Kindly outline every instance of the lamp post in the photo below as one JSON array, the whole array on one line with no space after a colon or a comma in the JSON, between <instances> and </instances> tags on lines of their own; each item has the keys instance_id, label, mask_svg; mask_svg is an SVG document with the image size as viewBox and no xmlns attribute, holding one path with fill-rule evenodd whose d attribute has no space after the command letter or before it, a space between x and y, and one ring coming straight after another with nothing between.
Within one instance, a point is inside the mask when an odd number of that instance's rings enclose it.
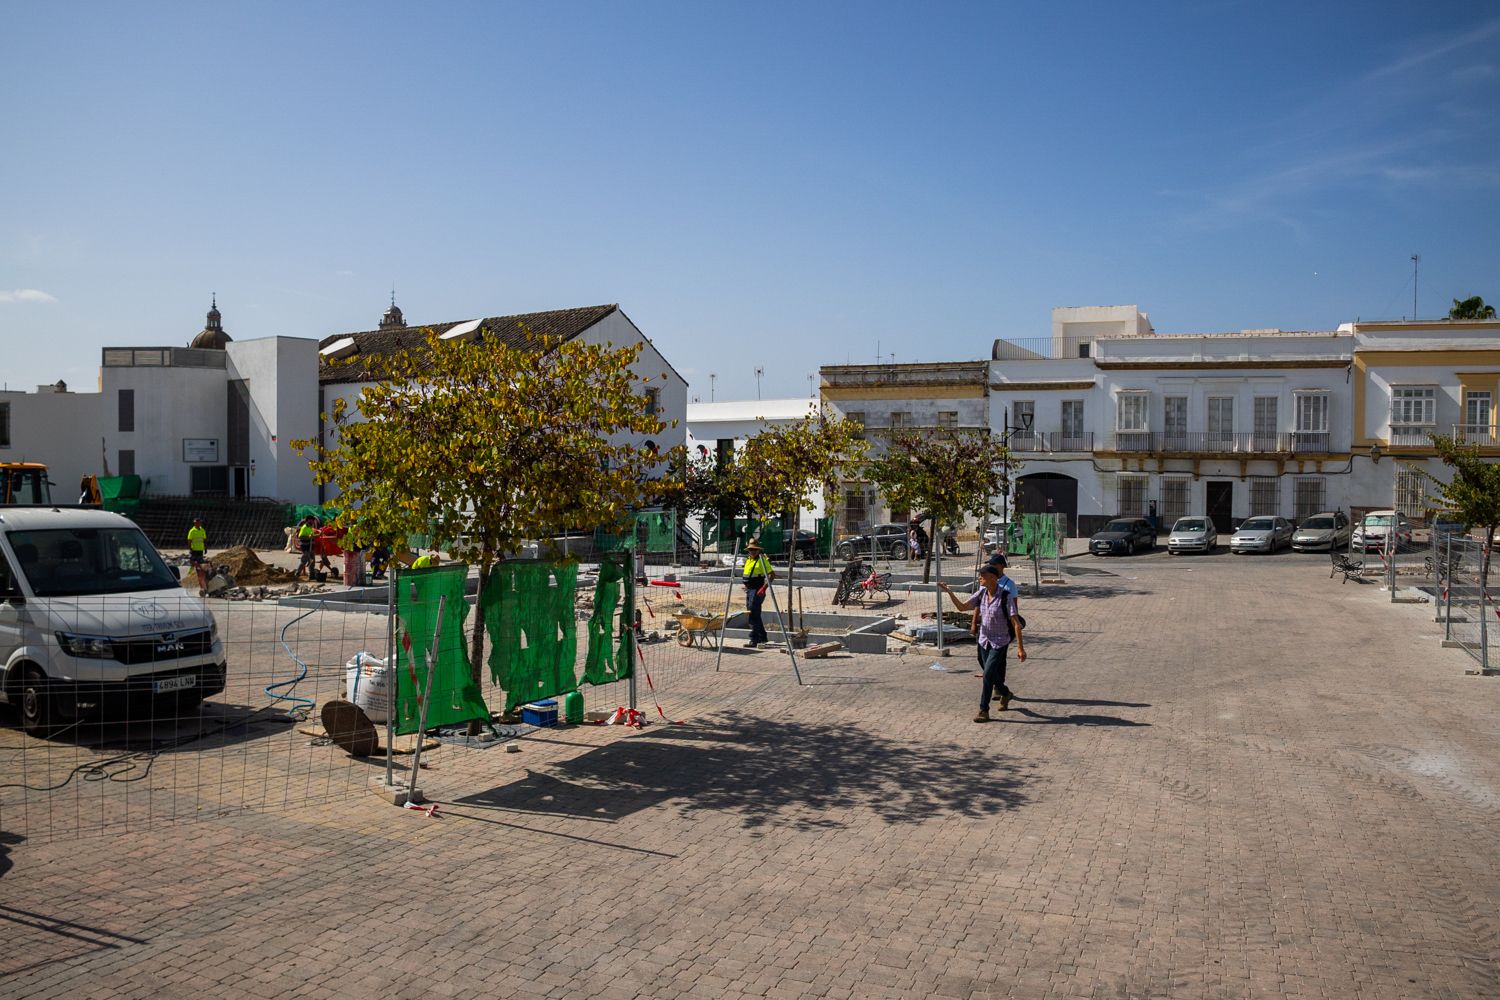
<instances>
[{"instance_id":1,"label":"lamp post","mask_svg":"<svg viewBox=\"0 0 1500 1000\"><path fill-rule=\"evenodd\" d=\"M1002 520L1008 532L1009 523L1009 493L1010 489L1009 472L1009 448L1011 437L1019 431L1029 432L1033 423L1033 415L1030 411L1020 415L1021 426L1013 429L1010 425L1010 412L1008 406L1004 416L1002 439L1002 446L1006 452L1006 463L1002 477Z\"/></svg>"}]
</instances>

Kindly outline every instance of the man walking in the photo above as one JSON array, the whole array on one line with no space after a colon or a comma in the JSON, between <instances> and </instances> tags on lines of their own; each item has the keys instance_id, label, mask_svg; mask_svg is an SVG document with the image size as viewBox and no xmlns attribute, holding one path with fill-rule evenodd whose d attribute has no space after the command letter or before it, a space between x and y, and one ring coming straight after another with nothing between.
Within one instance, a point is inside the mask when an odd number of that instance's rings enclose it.
<instances>
[{"instance_id":1,"label":"man walking","mask_svg":"<svg viewBox=\"0 0 1500 1000\"><path fill-rule=\"evenodd\" d=\"M1018 661L1026 660L1021 624L1014 594L1000 586L1000 573L994 566L987 564L979 569L980 589L965 599L960 599L944 581L938 585L958 610L975 609L978 613L978 657L983 674L979 712L973 720L977 723L988 722L992 690L999 694L1001 711L1007 710L1013 694L1005 683L1007 649L1013 635L1016 644Z\"/></svg>"},{"instance_id":2,"label":"man walking","mask_svg":"<svg viewBox=\"0 0 1500 1000\"><path fill-rule=\"evenodd\" d=\"M305 570L310 581L312 580L315 567L314 542L317 530L314 526L316 518L312 515L307 515L299 525L296 533L300 555L299 564L294 574L294 579L300 579Z\"/></svg>"},{"instance_id":3,"label":"man walking","mask_svg":"<svg viewBox=\"0 0 1500 1000\"><path fill-rule=\"evenodd\" d=\"M190 564L194 568L199 584L199 597L206 596L207 590L206 543L206 532L201 517L195 517L192 525L187 534L189 549Z\"/></svg>"},{"instance_id":4,"label":"man walking","mask_svg":"<svg viewBox=\"0 0 1500 1000\"><path fill-rule=\"evenodd\" d=\"M769 640L762 617L762 609L770 582L775 576L768 559L764 555L758 541L751 539L746 546L746 560L743 570L743 583L746 594L746 605L749 611L750 639L745 645L749 648L755 648Z\"/></svg>"}]
</instances>

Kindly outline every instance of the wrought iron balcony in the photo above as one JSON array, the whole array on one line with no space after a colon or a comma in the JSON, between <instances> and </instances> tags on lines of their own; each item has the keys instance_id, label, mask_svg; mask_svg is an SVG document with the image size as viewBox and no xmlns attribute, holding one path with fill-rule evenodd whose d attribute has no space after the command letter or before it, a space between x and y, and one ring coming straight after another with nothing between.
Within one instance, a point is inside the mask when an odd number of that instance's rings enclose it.
<instances>
[{"instance_id":1,"label":"wrought iron balcony","mask_svg":"<svg viewBox=\"0 0 1500 1000\"><path fill-rule=\"evenodd\" d=\"M1436 428L1429 425L1392 425L1389 432L1389 444L1393 447L1425 447L1431 444L1429 434L1436 432Z\"/></svg>"},{"instance_id":2,"label":"wrought iron balcony","mask_svg":"<svg viewBox=\"0 0 1500 1000\"><path fill-rule=\"evenodd\" d=\"M1455 442L1468 445L1493 446L1497 444L1497 427L1493 424L1454 424L1452 428L1452 436Z\"/></svg>"},{"instance_id":3,"label":"wrought iron balcony","mask_svg":"<svg viewBox=\"0 0 1500 1000\"><path fill-rule=\"evenodd\" d=\"M1179 432L1115 431L1110 449L1116 452L1145 454L1254 455L1328 454L1347 450L1347 446L1327 431L1296 431L1269 433L1243 432Z\"/></svg>"},{"instance_id":4,"label":"wrought iron balcony","mask_svg":"<svg viewBox=\"0 0 1500 1000\"><path fill-rule=\"evenodd\" d=\"M1058 452L1081 453L1092 453L1094 445L1094 432L1073 433L1011 430L1010 451L1017 453L1054 453Z\"/></svg>"}]
</instances>

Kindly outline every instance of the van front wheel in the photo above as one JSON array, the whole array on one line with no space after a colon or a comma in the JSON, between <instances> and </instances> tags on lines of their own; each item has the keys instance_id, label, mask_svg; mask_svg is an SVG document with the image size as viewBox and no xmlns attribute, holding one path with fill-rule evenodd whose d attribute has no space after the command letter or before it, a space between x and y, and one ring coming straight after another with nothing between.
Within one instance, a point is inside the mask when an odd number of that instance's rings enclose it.
<instances>
[{"instance_id":1,"label":"van front wheel","mask_svg":"<svg viewBox=\"0 0 1500 1000\"><path fill-rule=\"evenodd\" d=\"M19 698L21 721L24 730L31 735L46 738L53 731L52 716L52 707L47 677L38 666L25 666L22 672Z\"/></svg>"}]
</instances>

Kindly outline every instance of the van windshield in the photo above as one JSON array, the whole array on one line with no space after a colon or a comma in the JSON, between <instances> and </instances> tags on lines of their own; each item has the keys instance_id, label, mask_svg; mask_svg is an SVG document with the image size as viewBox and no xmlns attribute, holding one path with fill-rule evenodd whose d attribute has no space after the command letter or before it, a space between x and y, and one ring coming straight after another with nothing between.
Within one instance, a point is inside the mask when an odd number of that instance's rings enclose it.
<instances>
[{"instance_id":1,"label":"van windshield","mask_svg":"<svg viewBox=\"0 0 1500 1000\"><path fill-rule=\"evenodd\" d=\"M19 566L33 593L39 597L56 597L124 593L175 588L180 582L138 528L124 527L9 531L7 536Z\"/></svg>"}]
</instances>

